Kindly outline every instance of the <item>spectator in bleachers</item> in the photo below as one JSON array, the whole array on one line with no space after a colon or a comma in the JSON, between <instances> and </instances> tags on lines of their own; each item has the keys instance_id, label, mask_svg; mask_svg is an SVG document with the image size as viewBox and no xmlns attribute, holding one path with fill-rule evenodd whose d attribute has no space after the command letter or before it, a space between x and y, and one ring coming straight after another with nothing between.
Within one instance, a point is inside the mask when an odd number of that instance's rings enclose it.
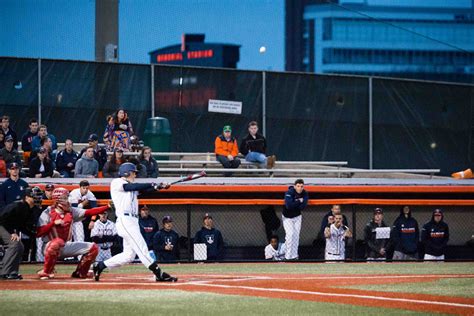
<instances>
[{"instance_id":1,"label":"spectator in bleachers","mask_svg":"<svg viewBox=\"0 0 474 316\"><path fill-rule=\"evenodd\" d=\"M103 136L103 141L105 145L106 150L108 151L112 151L113 150L112 141L113 143L114 133L114 126L115 126L114 122L114 118L112 115L108 115L106 119L106 123L107 122Z\"/></svg>"},{"instance_id":2,"label":"spectator in bleachers","mask_svg":"<svg viewBox=\"0 0 474 316\"><path fill-rule=\"evenodd\" d=\"M215 149L216 159L222 164L224 168L238 168L241 162L239 158L237 158L238 152L238 147L236 138L232 136L232 129L230 125L224 126L222 135L217 136L215 140ZM227 177L232 176L232 173L227 172L223 174Z\"/></svg>"},{"instance_id":3,"label":"spectator in bleachers","mask_svg":"<svg viewBox=\"0 0 474 316\"><path fill-rule=\"evenodd\" d=\"M444 216L442 210L436 208L433 212L431 220L423 226L421 235L421 239L424 246L425 251L424 260L439 260L441 261L445 259L445 254L447 243L449 240L449 228L448 224L444 220Z\"/></svg>"},{"instance_id":4,"label":"spectator in bleachers","mask_svg":"<svg viewBox=\"0 0 474 316\"><path fill-rule=\"evenodd\" d=\"M52 160L49 158L47 148L41 147L38 152L36 157L31 160L29 170L29 177L34 178L44 178L53 177L54 171L54 166Z\"/></svg>"},{"instance_id":5,"label":"spectator in bleachers","mask_svg":"<svg viewBox=\"0 0 474 316\"><path fill-rule=\"evenodd\" d=\"M223 255L224 243L222 235L220 231L214 228L213 217L209 213L205 213L203 220L203 226L196 234L194 238L194 244L203 243L206 245L207 251L207 260L213 261L221 259Z\"/></svg>"},{"instance_id":6,"label":"spectator in bleachers","mask_svg":"<svg viewBox=\"0 0 474 316\"><path fill-rule=\"evenodd\" d=\"M55 151L57 150L57 144L56 137L52 134L48 133L47 126L43 124L39 126L39 129L37 134L33 139L31 143L32 150L38 150L41 146L41 139L46 136L47 136L51 139L52 145L52 150Z\"/></svg>"},{"instance_id":7,"label":"spectator in bleachers","mask_svg":"<svg viewBox=\"0 0 474 316\"><path fill-rule=\"evenodd\" d=\"M374 211L372 220L368 223L366 225L364 229L364 240L366 244L366 256L367 260L371 261L380 260L386 260L386 255L387 246L389 239L389 234L386 236L381 233L381 228L390 229L383 220L383 210L380 208L375 208Z\"/></svg>"},{"instance_id":8,"label":"spectator in bleachers","mask_svg":"<svg viewBox=\"0 0 474 316\"><path fill-rule=\"evenodd\" d=\"M147 178L147 171L146 166L139 161L138 158L134 157L129 157L128 162L133 163L137 168L137 178Z\"/></svg>"},{"instance_id":9,"label":"spectator in bleachers","mask_svg":"<svg viewBox=\"0 0 474 316\"><path fill-rule=\"evenodd\" d=\"M130 147L130 137L134 134L132 125L128 117L128 114L122 109L118 109L114 116L114 134L112 144L113 148L119 147L128 150Z\"/></svg>"},{"instance_id":10,"label":"spectator in bleachers","mask_svg":"<svg viewBox=\"0 0 474 316\"><path fill-rule=\"evenodd\" d=\"M153 248L156 259L159 262L176 262L179 258L179 236L173 229L173 221L172 217L168 215L163 217L162 222L163 228L157 232L153 237Z\"/></svg>"},{"instance_id":11,"label":"spectator in bleachers","mask_svg":"<svg viewBox=\"0 0 474 316\"><path fill-rule=\"evenodd\" d=\"M143 206L140 210L139 224L141 233L147 245L149 251L153 251L153 236L158 232L159 228L158 222L154 217L150 215L150 211L147 205L143 205Z\"/></svg>"},{"instance_id":12,"label":"spectator in bleachers","mask_svg":"<svg viewBox=\"0 0 474 316\"><path fill-rule=\"evenodd\" d=\"M16 151L18 148L18 138L16 133L10 126L10 120L9 116L4 115L1 119L1 128L5 137L5 139L10 136L13 140L13 147Z\"/></svg>"},{"instance_id":13,"label":"spectator in bleachers","mask_svg":"<svg viewBox=\"0 0 474 316\"><path fill-rule=\"evenodd\" d=\"M98 166L100 172L102 172L104 166L107 161L107 151L101 146L99 146L98 142L98 138L97 134L90 134L89 138L88 139L88 146L82 149L78 156L80 160L88 148L91 147L93 148L94 158L98 163L99 167Z\"/></svg>"},{"instance_id":14,"label":"spectator in bleachers","mask_svg":"<svg viewBox=\"0 0 474 316\"><path fill-rule=\"evenodd\" d=\"M22 144L23 156L24 164L25 166L29 166L30 155L33 149L32 148L32 141L35 136L37 136L38 132L39 125L37 120L35 118L31 118L29 122L29 126L28 130L24 133L21 140Z\"/></svg>"},{"instance_id":15,"label":"spectator in bleachers","mask_svg":"<svg viewBox=\"0 0 474 316\"><path fill-rule=\"evenodd\" d=\"M1 178L5 178L7 175L7 171L6 164L1 153L1 150L0 153L0 176Z\"/></svg>"},{"instance_id":16,"label":"spectator in bleachers","mask_svg":"<svg viewBox=\"0 0 474 316\"><path fill-rule=\"evenodd\" d=\"M8 177L0 186L0 210L6 205L11 203L14 201L19 200L23 198L25 189L28 187L28 183L20 178L20 165L16 163L12 163L9 165L7 165L8 169Z\"/></svg>"},{"instance_id":17,"label":"spectator in bleachers","mask_svg":"<svg viewBox=\"0 0 474 316\"><path fill-rule=\"evenodd\" d=\"M3 159L7 165L8 165L14 162L18 164L21 168L22 165L21 156L18 152L14 147L14 141L13 136L9 135L5 137L5 147L0 150L0 153L3 157Z\"/></svg>"},{"instance_id":18,"label":"spectator in bleachers","mask_svg":"<svg viewBox=\"0 0 474 316\"><path fill-rule=\"evenodd\" d=\"M345 225L343 225L343 218L342 214L334 215L334 223L329 226L325 228L324 234L326 239L325 256L325 260L338 261L345 260L345 243L347 238L352 238L352 233L350 229Z\"/></svg>"},{"instance_id":19,"label":"spectator in bleachers","mask_svg":"<svg viewBox=\"0 0 474 316\"><path fill-rule=\"evenodd\" d=\"M91 237L94 243L96 243L99 247L99 253L95 261L103 261L108 259L112 257L111 249L113 245L114 241L116 241L118 237L117 229L116 228L115 223L108 219L107 211L99 215L99 219L94 224L91 233Z\"/></svg>"},{"instance_id":20,"label":"spectator in bleachers","mask_svg":"<svg viewBox=\"0 0 474 316\"><path fill-rule=\"evenodd\" d=\"M94 147L89 146L85 151L81 158L76 162L75 168L75 172L74 177L77 178L94 178L98 176L99 168L99 164L95 158L94 160Z\"/></svg>"},{"instance_id":21,"label":"spectator in bleachers","mask_svg":"<svg viewBox=\"0 0 474 316\"><path fill-rule=\"evenodd\" d=\"M264 252L266 260L281 261L285 259L285 244L279 242L279 238L276 234L270 237L269 243L265 248Z\"/></svg>"},{"instance_id":22,"label":"spectator in bleachers","mask_svg":"<svg viewBox=\"0 0 474 316\"><path fill-rule=\"evenodd\" d=\"M241 154L245 155L245 160L250 162L254 162L258 163L261 168L273 168L275 163L276 158L274 155L267 157L266 154L266 146L267 146L265 137L262 134L258 133L258 125L256 121L251 121L248 125L248 133L246 137L242 139L239 149Z\"/></svg>"},{"instance_id":23,"label":"spectator in bleachers","mask_svg":"<svg viewBox=\"0 0 474 316\"><path fill-rule=\"evenodd\" d=\"M419 228L417 221L413 217L409 206L405 206L401 208L399 217L394 222L391 232L391 243L393 243L394 249L393 260L418 260L418 254Z\"/></svg>"},{"instance_id":24,"label":"spectator in bleachers","mask_svg":"<svg viewBox=\"0 0 474 316\"><path fill-rule=\"evenodd\" d=\"M106 162L102 171L104 179L105 178L115 178L119 177L118 172L120 165L126 162L125 158L123 154L123 149L121 148L115 148L111 157L109 161Z\"/></svg>"},{"instance_id":25,"label":"spectator in bleachers","mask_svg":"<svg viewBox=\"0 0 474 316\"><path fill-rule=\"evenodd\" d=\"M66 178L74 178L74 173L75 165L78 159L78 154L73 149L73 143L71 139L66 139L65 144L65 148L57 154L56 161L56 170L60 173L61 177Z\"/></svg>"},{"instance_id":26,"label":"spectator in bleachers","mask_svg":"<svg viewBox=\"0 0 474 316\"><path fill-rule=\"evenodd\" d=\"M298 260L299 256L298 251L300 239L300 235L302 220L302 212L308 203L308 194L306 190L304 190L304 179L296 179L293 186L289 186L288 190L285 194L284 201L285 202L282 213L282 221L285 232L285 244L286 248L285 257L286 260Z\"/></svg>"},{"instance_id":27,"label":"spectator in bleachers","mask_svg":"<svg viewBox=\"0 0 474 316\"><path fill-rule=\"evenodd\" d=\"M157 161L152 157L151 152L151 148L147 146L144 146L142 150L140 156L139 154L139 159L140 163L146 167L147 177L150 178L157 178L159 175L159 170Z\"/></svg>"},{"instance_id":28,"label":"spectator in bleachers","mask_svg":"<svg viewBox=\"0 0 474 316\"><path fill-rule=\"evenodd\" d=\"M0 128L0 149L3 149L5 146L4 142L5 136L2 130Z\"/></svg>"},{"instance_id":29,"label":"spectator in bleachers","mask_svg":"<svg viewBox=\"0 0 474 316\"><path fill-rule=\"evenodd\" d=\"M86 180L82 180L79 184L79 188L72 190L69 194L68 200L71 206L83 209L88 209L97 207L97 200L94 194L89 190L90 186L89 182ZM84 220L84 223L80 221L73 222L72 227L73 241L89 241L90 237L90 230L83 227L89 227L90 217Z\"/></svg>"}]
</instances>

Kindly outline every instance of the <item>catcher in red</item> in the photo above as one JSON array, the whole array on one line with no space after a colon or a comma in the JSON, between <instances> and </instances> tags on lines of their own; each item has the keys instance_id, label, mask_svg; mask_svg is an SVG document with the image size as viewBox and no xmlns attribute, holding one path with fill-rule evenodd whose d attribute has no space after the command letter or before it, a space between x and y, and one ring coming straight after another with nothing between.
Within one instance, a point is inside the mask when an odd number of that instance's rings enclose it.
<instances>
[{"instance_id":1,"label":"catcher in red","mask_svg":"<svg viewBox=\"0 0 474 316\"><path fill-rule=\"evenodd\" d=\"M53 191L52 198L53 204L43 211L38 221L37 237L42 237L45 245L44 254L44 267L42 271L38 272L40 279L45 280L54 278L54 267L58 259L82 255L81 259L76 269L70 277L77 278L87 278L89 269L98 254L98 247L95 243L85 242L71 242L72 230L72 223L76 221L81 221L86 217L100 214L107 210L110 206L105 206L88 209L83 209L70 206L68 199L69 191L64 188L58 188Z\"/></svg>"}]
</instances>

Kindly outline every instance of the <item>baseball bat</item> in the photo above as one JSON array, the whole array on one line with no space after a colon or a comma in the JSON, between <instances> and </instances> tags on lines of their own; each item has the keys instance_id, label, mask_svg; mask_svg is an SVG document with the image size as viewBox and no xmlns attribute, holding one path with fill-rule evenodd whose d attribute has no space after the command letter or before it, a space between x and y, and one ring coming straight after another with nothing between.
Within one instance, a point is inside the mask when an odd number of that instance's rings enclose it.
<instances>
[{"instance_id":1,"label":"baseball bat","mask_svg":"<svg viewBox=\"0 0 474 316\"><path fill-rule=\"evenodd\" d=\"M180 179L176 181L170 183L170 185L173 185L178 183L185 182L197 179L202 177L206 177L207 175L205 171L201 171L201 172L189 175L186 177Z\"/></svg>"}]
</instances>

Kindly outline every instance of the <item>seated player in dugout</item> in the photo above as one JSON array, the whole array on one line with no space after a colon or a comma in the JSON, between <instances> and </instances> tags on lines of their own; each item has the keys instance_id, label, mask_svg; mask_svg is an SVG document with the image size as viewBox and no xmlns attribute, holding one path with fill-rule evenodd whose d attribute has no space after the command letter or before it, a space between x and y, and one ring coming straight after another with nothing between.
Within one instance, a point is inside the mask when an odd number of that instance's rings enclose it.
<instances>
[{"instance_id":1,"label":"seated player in dugout","mask_svg":"<svg viewBox=\"0 0 474 316\"><path fill-rule=\"evenodd\" d=\"M266 152L267 146L265 137L262 134L258 133L258 125L256 121L251 121L248 125L248 134L242 140L239 148L240 152L245 158L246 161L258 163L260 168L273 168L275 164L276 159L276 155L266 156Z\"/></svg>"},{"instance_id":2,"label":"seated player in dugout","mask_svg":"<svg viewBox=\"0 0 474 316\"><path fill-rule=\"evenodd\" d=\"M203 218L203 225L201 229L197 232L194 238L194 244L203 243L206 245L207 251L207 261L214 261L222 259L223 255L224 243L222 235L220 231L214 228L213 217L208 213L206 213Z\"/></svg>"},{"instance_id":3,"label":"seated player in dugout","mask_svg":"<svg viewBox=\"0 0 474 316\"><path fill-rule=\"evenodd\" d=\"M168 215L163 217L162 222L163 228L156 233L153 238L153 248L157 261L162 262L176 262L179 258L179 236L173 229L173 218Z\"/></svg>"},{"instance_id":4,"label":"seated player in dugout","mask_svg":"<svg viewBox=\"0 0 474 316\"><path fill-rule=\"evenodd\" d=\"M266 261L267 260L280 261L285 260L285 244L279 242L279 238L278 235L272 235L270 239L270 243L266 246L264 252Z\"/></svg>"}]
</instances>

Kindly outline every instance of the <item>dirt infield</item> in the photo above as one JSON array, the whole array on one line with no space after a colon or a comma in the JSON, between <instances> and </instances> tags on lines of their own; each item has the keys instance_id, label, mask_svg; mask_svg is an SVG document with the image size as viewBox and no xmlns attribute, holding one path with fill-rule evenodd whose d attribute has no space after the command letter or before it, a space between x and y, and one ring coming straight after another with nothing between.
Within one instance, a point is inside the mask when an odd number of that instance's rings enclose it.
<instances>
[{"instance_id":1,"label":"dirt infield","mask_svg":"<svg viewBox=\"0 0 474 316\"><path fill-rule=\"evenodd\" d=\"M58 289L75 290L111 289L115 290L140 289L154 289L158 290L169 289L218 293L221 294L240 295L321 302L401 309L426 312L436 312L460 315L474 315L474 298L407 293L373 291L343 288L344 286L359 285L431 282L444 278L472 278L474 283L474 274L444 275L314 275L248 274L244 275L228 274L187 274L179 275L179 283L157 283L150 274L119 274L105 273L99 283L89 279L82 280L72 279L65 275L59 275L54 280L41 281L34 275L27 275L23 281L1 281L2 290L54 290Z\"/></svg>"}]
</instances>

